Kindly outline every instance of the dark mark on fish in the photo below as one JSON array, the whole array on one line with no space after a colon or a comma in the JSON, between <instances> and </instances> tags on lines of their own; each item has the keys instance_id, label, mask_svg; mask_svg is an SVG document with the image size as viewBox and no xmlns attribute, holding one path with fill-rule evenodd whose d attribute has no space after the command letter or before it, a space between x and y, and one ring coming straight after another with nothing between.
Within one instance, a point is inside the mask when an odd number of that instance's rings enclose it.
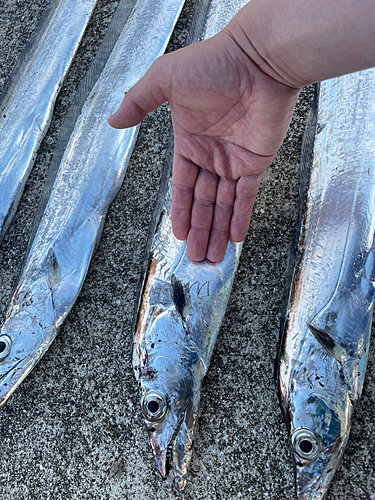
<instances>
[{"instance_id":1,"label":"dark mark on fish","mask_svg":"<svg viewBox=\"0 0 375 500\"><path fill-rule=\"evenodd\" d=\"M310 324L307 325L309 329L316 339L328 353L336 359L340 364L342 361L342 357L345 353L345 350L335 342L333 338L324 331L316 328Z\"/></svg>"},{"instance_id":2,"label":"dark mark on fish","mask_svg":"<svg viewBox=\"0 0 375 500\"><path fill-rule=\"evenodd\" d=\"M57 258L55 253L53 249L51 247L48 251L47 257L48 273L47 277L48 285L51 290L61 281L61 273Z\"/></svg>"},{"instance_id":3,"label":"dark mark on fish","mask_svg":"<svg viewBox=\"0 0 375 500\"><path fill-rule=\"evenodd\" d=\"M172 293L172 298L175 305L177 311L183 320L184 320L184 309L186 305L186 300L185 298L183 286L180 280L177 279L173 273L171 277Z\"/></svg>"},{"instance_id":4,"label":"dark mark on fish","mask_svg":"<svg viewBox=\"0 0 375 500\"><path fill-rule=\"evenodd\" d=\"M197 296L202 297L210 296L209 285L209 281L204 282L201 286L198 281L195 281L190 287L190 291L194 289L196 289L194 291L196 292Z\"/></svg>"}]
</instances>

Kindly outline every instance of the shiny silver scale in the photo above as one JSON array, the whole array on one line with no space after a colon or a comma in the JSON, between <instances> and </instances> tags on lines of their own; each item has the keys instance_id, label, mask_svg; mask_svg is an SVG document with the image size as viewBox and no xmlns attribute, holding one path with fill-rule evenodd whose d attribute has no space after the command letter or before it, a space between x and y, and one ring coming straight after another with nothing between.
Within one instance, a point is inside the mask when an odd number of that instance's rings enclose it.
<instances>
[{"instance_id":1,"label":"shiny silver scale","mask_svg":"<svg viewBox=\"0 0 375 500\"><path fill-rule=\"evenodd\" d=\"M293 457L298 500L320 500L326 497L329 485L340 462L348 440L353 406L361 395L367 362L375 292L375 71L371 69L321 83L306 134L301 169L301 197L300 230L294 250L295 266L290 268L292 278L283 322L279 357L277 365L279 400L288 431Z\"/></svg>"},{"instance_id":2,"label":"shiny silver scale","mask_svg":"<svg viewBox=\"0 0 375 500\"><path fill-rule=\"evenodd\" d=\"M138 0L108 60L100 77L87 98L76 122L63 156L43 215L32 243L8 310L6 320L1 329L0 346L2 357L0 364L0 403L4 402L27 375L47 350L72 307L81 289L93 254L99 242L107 210L122 184L127 166L134 147L139 127L125 130L114 130L107 124L107 118L118 108L125 92L141 78L156 58L163 53L183 6L184 0Z\"/></svg>"},{"instance_id":3,"label":"shiny silver scale","mask_svg":"<svg viewBox=\"0 0 375 500\"><path fill-rule=\"evenodd\" d=\"M47 8L35 30L30 41L20 56L15 69L1 96L0 103L0 241L1 241L15 213L28 177L34 164L39 147L50 125L55 102L63 81L68 72L96 4L96 0L53 0Z\"/></svg>"},{"instance_id":4,"label":"shiny silver scale","mask_svg":"<svg viewBox=\"0 0 375 500\"><path fill-rule=\"evenodd\" d=\"M167 185L165 198L148 258L147 275L144 282L143 293L139 300L138 315L134 330L133 369L142 391L141 404L157 468L164 479L173 469L175 487L182 491L186 485L194 435L196 430L202 381L207 371L220 327L224 317L243 244L229 243L223 261L215 265L207 262L193 263L186 256L186 244L173 236L171 221L171 207L172 187L171 180ZM209 38L221 30L248 1L233 1L213 0L210 5L202 38Z\"/></svg>"}]
</instances>

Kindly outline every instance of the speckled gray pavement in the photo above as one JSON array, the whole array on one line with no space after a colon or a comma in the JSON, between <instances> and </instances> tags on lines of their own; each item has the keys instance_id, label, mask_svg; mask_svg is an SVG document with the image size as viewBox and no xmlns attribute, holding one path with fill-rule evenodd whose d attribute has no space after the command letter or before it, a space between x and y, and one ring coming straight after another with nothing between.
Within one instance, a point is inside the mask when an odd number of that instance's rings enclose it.
<instances>
[{"instance_id":1,"label":"speckled gray pavement","mask_svg":"<svg viewBox=\"0 0 375 500\"><path fill-rule=\"evenodd\" d=\"M0 499L106 500L203 499L294 499L293 475L290 454L273 381L273 367L277 349L281 300L288 243L294 225L300 149L306 113L311 97L311 89L302 93L284 144L264 178L255 208L227 312L203 388L199 431L195 442L188 486L182 496L173 491L170 481L163 481L156 471L140 411L138 387L133 377L131 362L131 325L135 296L142 265L144 249L167 145L170 122L167 105L145 119L121 190L109 211L101 242L78 300L52 346L42 360L0 411L1 460L0 465ZM96 52L118 3L100 0L57 103L51 127L43 143L16 216L0 249L0 301L2 320L26 249L34 214L59 130L78 85ZM373 341L363 395L355 410L350 441L328 496L328 500L375 499L375 354ZM47 4L47 0L0 0L0 91L11 72L12 67ZM188 0L168 50L174 50L183 44L194 1Z\"/></svg>"}]
</instances>

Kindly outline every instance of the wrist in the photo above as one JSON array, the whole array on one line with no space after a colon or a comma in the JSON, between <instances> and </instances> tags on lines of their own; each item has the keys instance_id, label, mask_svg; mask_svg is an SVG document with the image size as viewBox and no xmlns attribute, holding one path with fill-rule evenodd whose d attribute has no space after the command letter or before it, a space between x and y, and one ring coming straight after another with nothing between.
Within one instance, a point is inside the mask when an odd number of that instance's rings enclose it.
<instances>
[{"instance_id":1,"label":"wrist","mask_svg":"<svg viewBox=\"0 0 375 500\"><path fill-rule=\"evenodd\" d=\"M295 69L289 66L286 55L290 53L292 41L283 40L277 31L273 30L271 34L269 33L270 25L270 12L264 9L261 2L256 3L256 0L252 0L248 5L243 8L223 30L223 34L229 36L236 45L241 49L251 62L257 66L261 71L279 83L295 89L300 89L304 86L313 83L297 74Z\"/></svg>"},{"instance_id":2,"label":"wrist","mask_svg":"<svg viewBox=\"0 0 375 500\"><path fill-rule=\"evenodd\" d=\"M225 29L248 56L262 71L277 81L293 88L299 88L312 83L371 67L375 65L375 5L373 0L304 0L251 0L233 19Z\"/></svg>"}]
</instances>

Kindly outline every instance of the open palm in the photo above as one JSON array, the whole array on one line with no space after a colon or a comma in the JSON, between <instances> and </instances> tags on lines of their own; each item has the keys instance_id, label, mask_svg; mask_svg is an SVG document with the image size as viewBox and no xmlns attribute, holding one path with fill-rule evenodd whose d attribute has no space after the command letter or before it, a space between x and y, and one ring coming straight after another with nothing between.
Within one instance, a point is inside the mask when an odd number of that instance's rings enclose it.
<instances>
[{"instance_id":1,"label":"open palm","mask_svg":"<svg viewBox=\"0 0 375 500\"><path fill-rule=\"evenodd\" d=\"M170 102L175 138L173 173L172 222L174 234L178 239L187 240L187 254L193 260L201 260L206 257L215 263L223 258L229 238L234 242L243 241L248 229L253 206L263 173L272 161L285 135L299 91L278 82L260 70L225 30L212 38L159 58L145 75L126 95L119 109L109 120L110 125L116 128L123 128L136 125L150 112L166 101Z\"/></svg>"}]
</instances>

